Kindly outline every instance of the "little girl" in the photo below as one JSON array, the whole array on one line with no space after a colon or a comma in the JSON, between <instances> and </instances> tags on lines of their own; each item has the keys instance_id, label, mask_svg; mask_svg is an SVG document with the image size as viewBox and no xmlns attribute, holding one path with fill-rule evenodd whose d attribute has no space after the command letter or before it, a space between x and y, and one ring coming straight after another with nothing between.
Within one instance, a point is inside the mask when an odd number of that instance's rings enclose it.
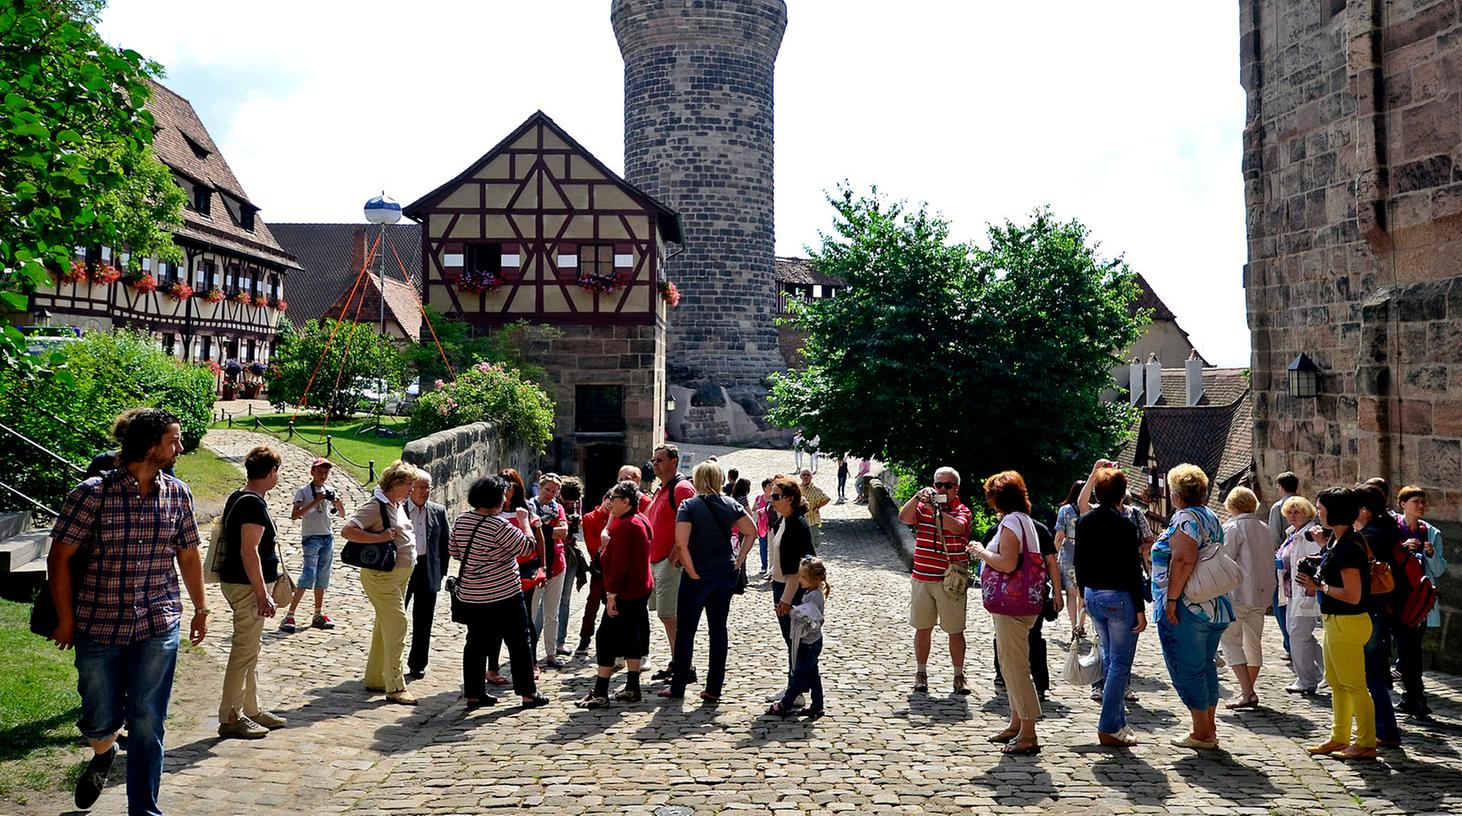
<instances>
[{"instance_id":1,"label":"little girl","mask_svg":"<svg viewBox=\"0 0 1462 816\"><path fill-rule=\"evenodd\" d=\"M799 585L805 590L801 603L790 610L791 628L791 647L794 658L793 676L781 700L771 705L766 714L782 717L797 715L818 718L824 714L824 699L818 660L823 647L822 635L825 599L832 590L826 578L826 569L822 560L809 556L802 561L798 576ZM795 698L810 691L812 706L793 710Z\"/></svg>"}]
</instances>

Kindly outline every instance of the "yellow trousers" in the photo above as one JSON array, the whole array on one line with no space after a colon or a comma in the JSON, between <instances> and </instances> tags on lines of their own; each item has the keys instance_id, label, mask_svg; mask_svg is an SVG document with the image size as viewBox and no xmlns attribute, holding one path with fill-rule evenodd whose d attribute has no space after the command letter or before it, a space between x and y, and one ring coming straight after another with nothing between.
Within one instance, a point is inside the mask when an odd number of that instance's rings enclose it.
<instances>
[{"instance_id":1,"label":"yellow trousers","mask_svg":"<svg viewBox=\"0 0 1462 816\"><path fill-rule=\"evenodd\" d=\"M1324 617L1323 655L1326 680L1331 688L1333 717L1331 741L1350 744L1352 725L1354 720L1354 744L1367 748L1375 748L1377 743L1375 708L1366 684L1364 648L1371 636L1373 626L1367 614L1336 615L1328 614Z\"/></svg>"},{"instance_id":2,"label":"yellow trousers","mask_svg":"<svg viewBox=\"0 0 1462 816\"><path fill-rule=\"evenodd\" d=\"M375 617L364 679L365 687L373 689L383 689L389 693L406 688L403 669L403 656L408 626L405 608L405 595L413 570L408 563L389 572L366 569L359 570L363 589L375 612Z\"/></svg>"}]
</instances>

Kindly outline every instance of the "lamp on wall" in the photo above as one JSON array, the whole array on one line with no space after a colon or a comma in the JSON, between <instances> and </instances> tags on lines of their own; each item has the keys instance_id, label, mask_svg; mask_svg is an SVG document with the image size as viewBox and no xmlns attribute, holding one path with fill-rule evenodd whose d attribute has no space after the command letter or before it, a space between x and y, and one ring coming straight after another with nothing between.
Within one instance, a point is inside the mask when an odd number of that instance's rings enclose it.
<instances>
[{"instance_id":1,"label":"lamp on wall","mask_svg":"<svg viewBox=\"0 0 1462 816\"><path fill-rule=\"evenodd\" d=\"M1302 351L1287 368L1289 392L1292 398L1315 398L1318 394L1318 383L1320 368Z\"/></svg>"},{"instance_id":2,"label":"lamp on wall","mask_svg":"<svg viewBox=\"0 0 1462 816\"><path fill-rule=\"evenodd\" d=\"M674 412L676 409L676 402L674 396L668 396L665 403L666 412Z\"/></svg>"}]
</instances>

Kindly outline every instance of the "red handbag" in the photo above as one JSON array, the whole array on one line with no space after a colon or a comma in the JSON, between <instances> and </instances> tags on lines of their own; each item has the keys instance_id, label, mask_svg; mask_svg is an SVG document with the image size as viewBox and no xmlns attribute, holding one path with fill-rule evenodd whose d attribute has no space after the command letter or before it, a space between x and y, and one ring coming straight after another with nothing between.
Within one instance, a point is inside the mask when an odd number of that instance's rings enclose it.
<instances>
[{"instance_id":1,"label":"red handbag","mask_svg":"<svg viewBox=\"0 0 1462 816\"><path fill-rule=\"evenodd\" d=\"M983 605L989 613L1013 616L1039 615L1044 605L1046 570L1042 559L1038 554L1034 557L1027 557L1025 527L1021 524L1021 546L1015 567L1007 574L986 565L980 574Z\"/></svg>"}]
</instances>

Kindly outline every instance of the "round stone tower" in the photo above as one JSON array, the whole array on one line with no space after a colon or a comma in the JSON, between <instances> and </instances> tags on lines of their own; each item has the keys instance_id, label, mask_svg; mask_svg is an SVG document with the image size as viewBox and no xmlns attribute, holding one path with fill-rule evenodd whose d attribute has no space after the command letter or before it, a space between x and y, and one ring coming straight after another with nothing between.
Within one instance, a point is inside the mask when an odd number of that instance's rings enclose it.
<instances>
[{"instance_id":1,"label":"round stone tower","mask_svg":"<svg viewBox=\"0 0 1462 816\"><path fill-rule=\"evenodd\" d=\"M786 367L779 353L775 322L778 298L774 275L773 169L773 72L788 16L784 0L613 0L610 18L625 62L625 178L681 213L686 249L669 261L667 272L682 294L679 306L670 313L667 361L670 382L693 387L725 386L734 400L753 415L761 413L764 377Z\"/></svg>"}]
</instances>

